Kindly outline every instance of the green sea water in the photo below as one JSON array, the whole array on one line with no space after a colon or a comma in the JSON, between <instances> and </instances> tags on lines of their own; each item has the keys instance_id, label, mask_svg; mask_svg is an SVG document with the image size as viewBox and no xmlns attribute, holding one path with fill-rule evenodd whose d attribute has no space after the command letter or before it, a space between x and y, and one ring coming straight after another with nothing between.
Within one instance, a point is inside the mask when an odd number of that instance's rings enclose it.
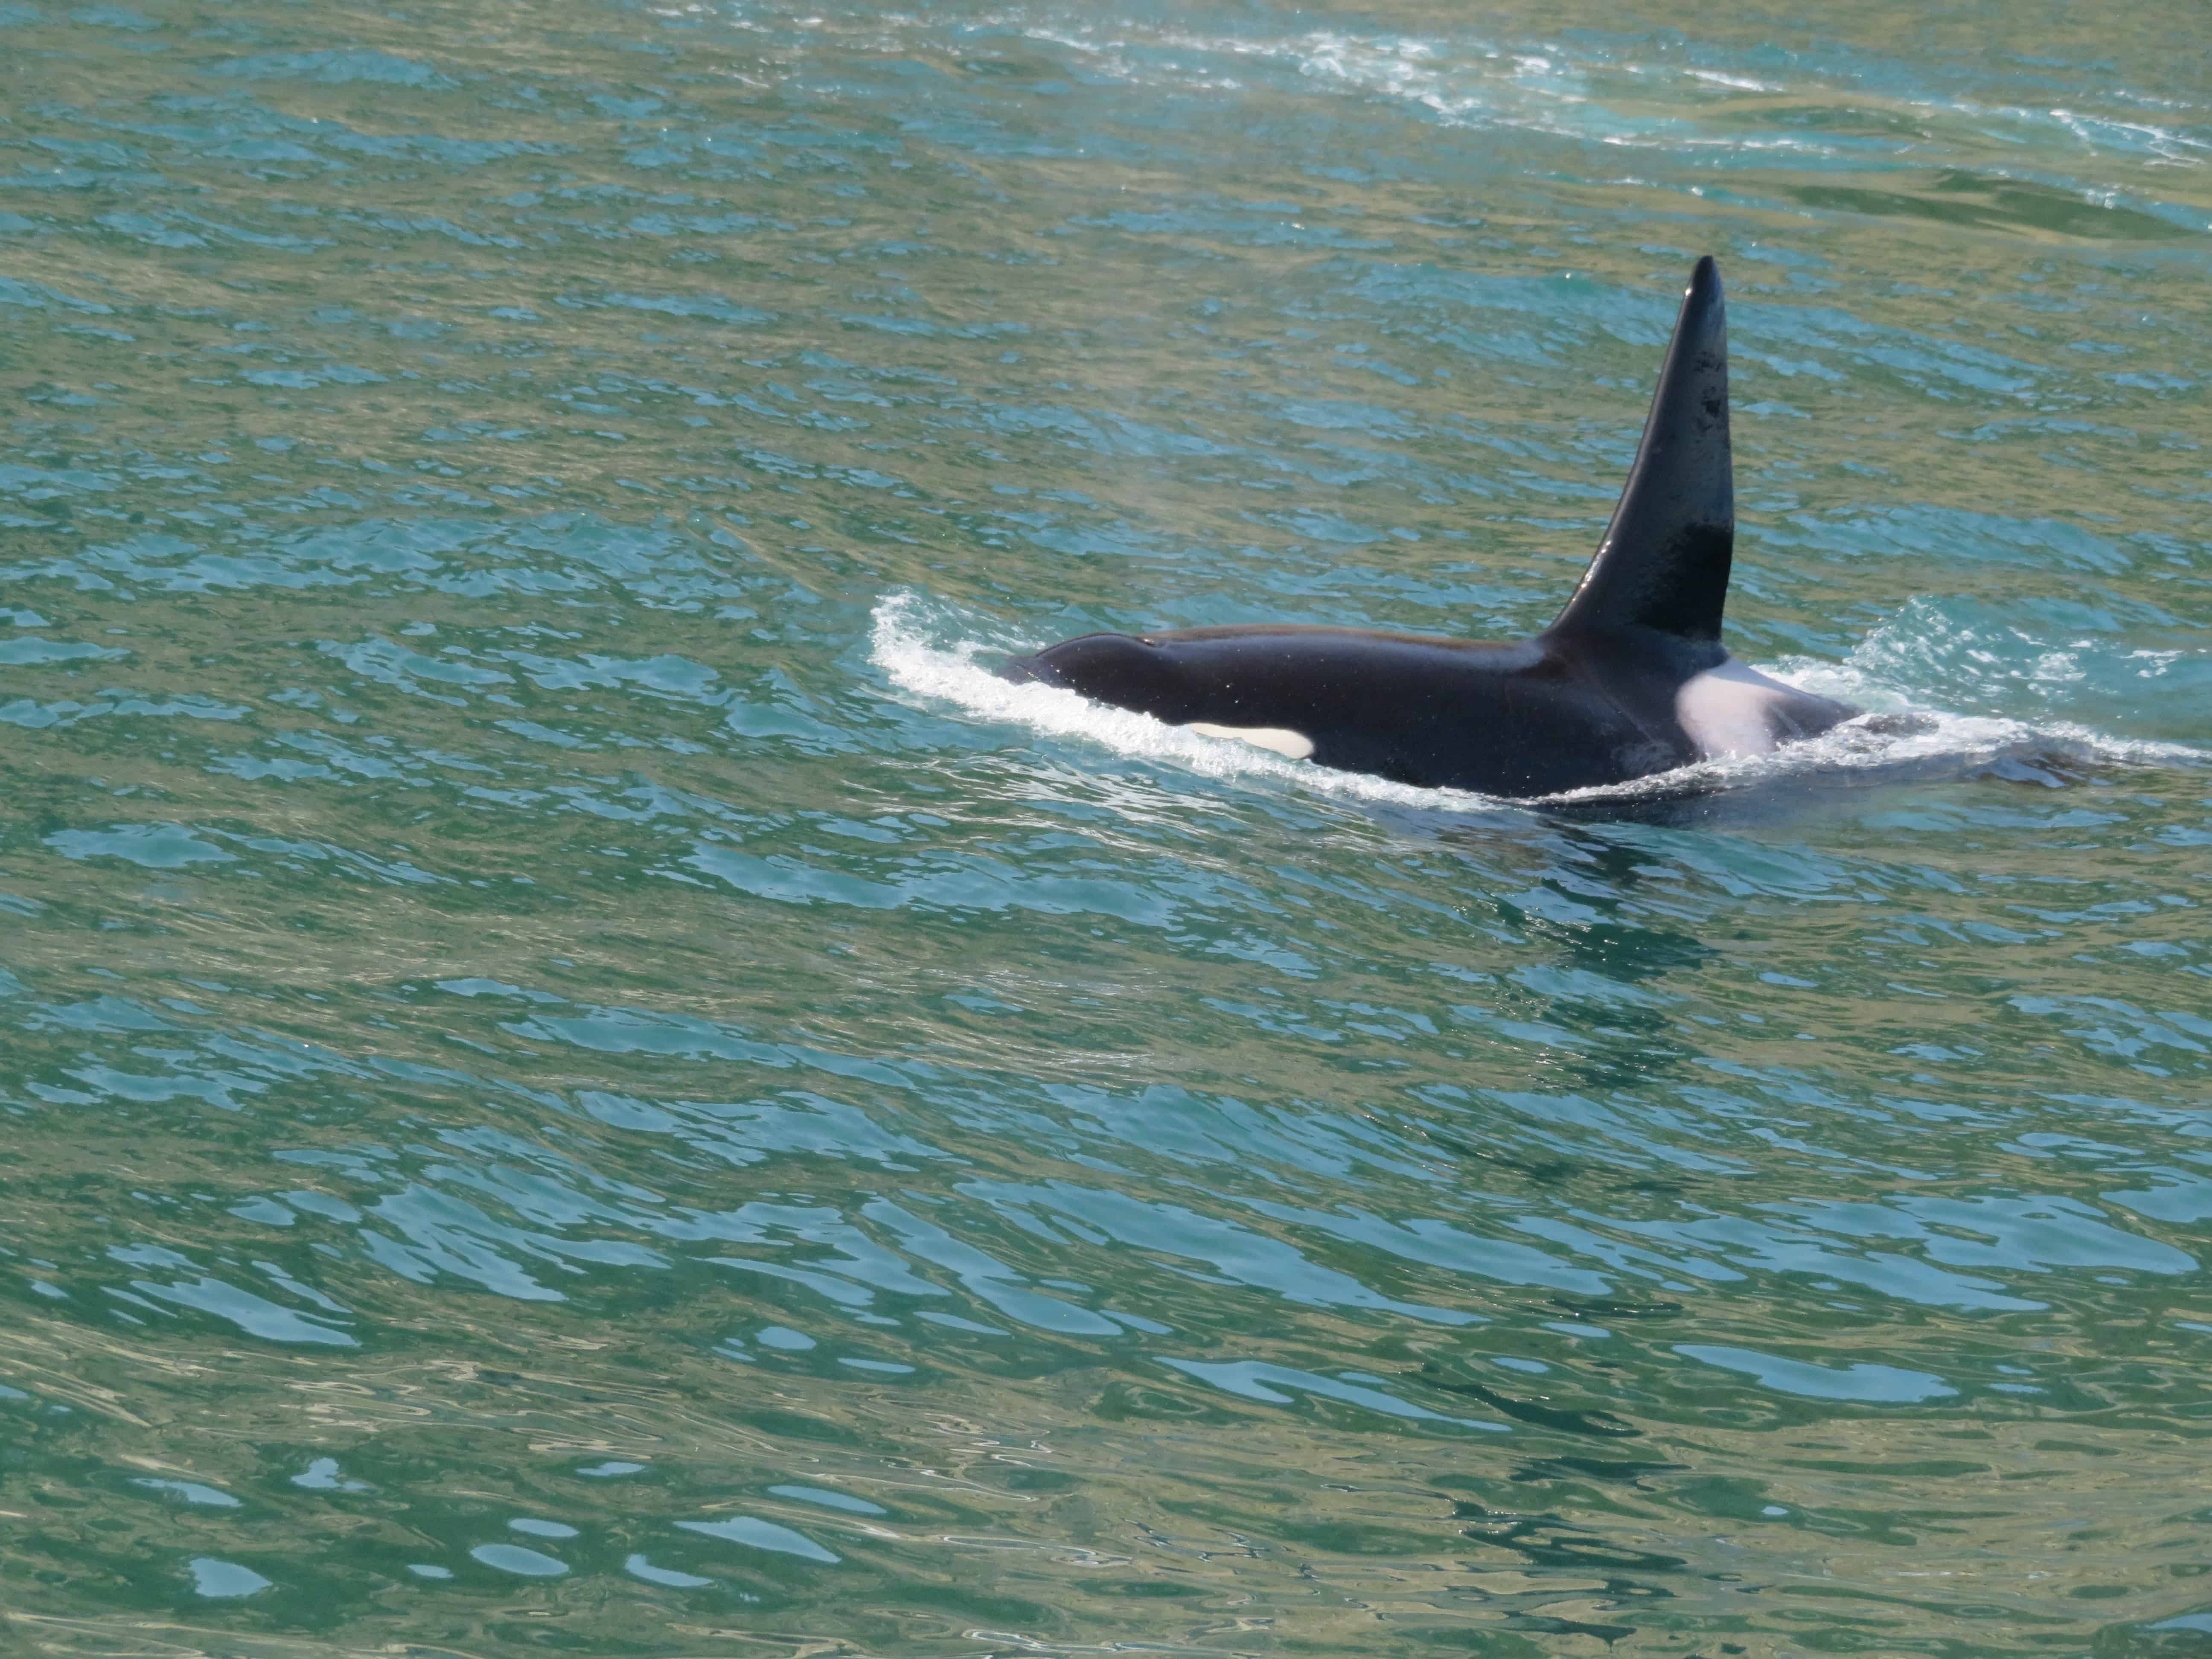
<instances>
[{"instance_id":1,"label":"green sea water","mask_svg":"<svg viewBox=\"0 0 2212 1659\"><path fill-rule=\"evenodd\" d=\"M254 1659L1075 1655L2169 1655L2212 1649L2212 62L2202 4L830 4L0 1L0 1653ZM1729 284L1741 523L1729 641L1744 659L1875 712L1806 753L1723 769L1694 794L1513 806L1334 775L992 678L1000 656L1084 630L1288 619L1514 638L1550 618L1603 527L1691 260L1714 252Z\"/></svg>"}]
</instances>

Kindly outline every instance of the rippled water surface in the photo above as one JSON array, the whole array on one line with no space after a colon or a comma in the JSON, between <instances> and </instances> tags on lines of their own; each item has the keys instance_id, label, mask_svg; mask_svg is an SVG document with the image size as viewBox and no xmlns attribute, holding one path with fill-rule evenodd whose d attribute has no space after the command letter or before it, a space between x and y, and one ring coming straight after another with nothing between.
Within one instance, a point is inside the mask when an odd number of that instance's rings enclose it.
<instances>
[{"instance_id":1,"label":"rippled water surface","mask_svg":"<svg viewBox=\"0 0 2212 1659\"><path fill-rule=\"evenodd\" d=\"M624 5L0 3L0 774L1 1647L77 1656L1256 1654L2164 1654L2212 1644L2212 97L2201 4L1387 5ZM1609 510L1690 259L1711 251L1731 286L1741 532L1730 635L1741 657L1878 713L1808 754L1665 789L1527 809L1333 775L991 678L1000 655L1086 629L1300 619L1509 638L1550 617Z\"/></svg>"}]
</instances>

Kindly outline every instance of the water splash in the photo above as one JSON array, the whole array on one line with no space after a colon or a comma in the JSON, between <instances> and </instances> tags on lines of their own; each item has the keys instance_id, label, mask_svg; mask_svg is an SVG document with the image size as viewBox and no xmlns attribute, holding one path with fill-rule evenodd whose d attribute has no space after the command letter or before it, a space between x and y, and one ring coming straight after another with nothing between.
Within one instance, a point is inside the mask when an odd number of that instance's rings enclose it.
<instances>
[{"instance_id":1,"label":"water splash","mask_svg":"<svg viewBox=\"0 0 2212 1659\"><path fill-rule=\"evenodd\" d=\"M1807 691L1854 704L1868 712L1821 736L1765 755L1704 763L1643 778L1515 802L1469 791L1425 788L1277 757L1239 742L1203 737L1139 713L1098 703L1062 688L1006 682L983 660L992 653L1036 648L1012 642L983 620L908 591L885 596L872 612L871 660L902 691L917 700L950 703L973 718L1023 726L1042 736L1097 744L1125 758L1161 763L1218 782L1297 787L1352 799L1447 811L1494 811L1502 806L1600 803L1734 789L1829 773L1957 772L2011 763L2045 771L2104 765L2168 767L2205 765L2212 756L2190 744L2113 736L2067 720L2033 721L1930 708L1897 671L1918 659L1901 647L1893 626L1877 629L1841 663L1798 658L1758 665L1762 672Z\"/></svg>"}]
</instances>

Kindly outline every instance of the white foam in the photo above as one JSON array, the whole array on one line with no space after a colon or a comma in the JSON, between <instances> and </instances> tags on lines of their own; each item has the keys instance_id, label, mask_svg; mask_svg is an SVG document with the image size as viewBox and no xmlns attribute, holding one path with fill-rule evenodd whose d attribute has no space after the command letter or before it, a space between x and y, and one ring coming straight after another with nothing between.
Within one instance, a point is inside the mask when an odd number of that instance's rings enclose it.
<instances>
[{"instance_id":1,"label":"white foam","mask_svg":"<svg viewBox=\"0 0 2212 1659\"><path fill-rule=\"evenodd\" d=\"M977 659L980 654L1020 648L1007 641L959 636L940 645L929 636L974 631L979 620L945 610L933 629L919 595L902 592L884 597L873 610L872 659L902 692L924 703L949 703L975 718L1018 725L1045 736L1091 741L1124 757L1170 764L1209 778L1294 788L1339 797L1451 811L1665 795L1697 788L1733 787L1797 774L1887 769L1948 759L1970 763L2010 755L2058 757L2090 763L2160 766L2212 764L2212 752L2178 743L2114 738L2072 722L2035 722L1931 710L1868 665L1887 654L1879 632L1839 664L1801 658L1766 665L1761 672L1784 685L1853 704L1869 712L1814 738L1783 745L1768 753L1720 758L1622 783L1571 791L1529 801L1510 801L1461 790L1422 788L1284 758L1248 742L1225 740L1089 700L1061 688L1007 683Z\"/></svg>"},{"instance_id":2,"label":"white foam","mask_svg":"<svg viewBox=\"0 0 2212 1659\"><path fill-rule=\"evenodd\" d=\"M886 596L873 611L871 659L900 690L925 702L949 703L977 718L1019 725L1046 737L1088 740L1127 757L1171 764L1209 778L1293 785L1321 793L1396 804L1462 810L1495 806L1492 799L1468 792L1418 788L1360 774L1315 767L1245 742L1211 737L1137 713L1099 703L1059 687L1006 682L976 658L1008 648L1005 642L968 637L941 644L932 641L918 595L903 592ZM971 619L947 617L956 629Z\"/></svg>"},{"instance_id":3,"label":"white foam","mask_svg":"<svg viewBox=\"0 0 2212 1659\"><path fill-rule=\"evenodd\" d=\"M1519 128L1635 149L1795 152L1832 157L1862 149L1866 143L1786 126L1702 124L1651 108L1635 83L1689 82L1710 99L1784 94L1823 106L1911 116L1927 138L1948 139L1977 154L1989 136L2045 154L2062 134L2068 148L2160 167L2197 167L2212 148L2187 125L1903 93L1877 94L1847 76L1807 75L1780 82L1706 67L1569 49L1555 42L1535 47L1461 32L1425 37L1329 28L1242 33L1196 32L1177 21L1155 26L1124 15L1105 21L1073 21L1024 26L1027 37L1084 54L1091 70L1133 82L1206 91L1243 92L1244 79L1223 71L1247 63L1285 67L1324 93L1378 99L1424 107L1446 125ZM2194 204L2130 202L2195 229L2202 216ZM2116 95L2138 104L2166 104L2122 90ZM1903 139L1881 146L1903 153Z\"/></svg>"}]
</instances>

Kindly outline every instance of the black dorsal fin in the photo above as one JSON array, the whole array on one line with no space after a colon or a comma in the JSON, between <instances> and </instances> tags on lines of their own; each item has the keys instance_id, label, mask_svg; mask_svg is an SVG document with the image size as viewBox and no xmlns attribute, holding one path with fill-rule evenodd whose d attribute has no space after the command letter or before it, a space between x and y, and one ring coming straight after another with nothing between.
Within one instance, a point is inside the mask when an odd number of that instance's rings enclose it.
<instances>
[{"instance_id":1,"label":"black dorsal fin","mask_svg":"<svg viewBox=\"0 0 2212 1659\"><path fill-rule=\"evenodd\" d=\"M1603 539L1575 593L1548 631L1554 634L1647 629L1697 644L1717 644L1730 573L1734 532L1732 457L1729 434L1725 306L1717 265L1710 256L1700 258L1692 273L1632 468Z\"/></svg>"}]
</instances>

